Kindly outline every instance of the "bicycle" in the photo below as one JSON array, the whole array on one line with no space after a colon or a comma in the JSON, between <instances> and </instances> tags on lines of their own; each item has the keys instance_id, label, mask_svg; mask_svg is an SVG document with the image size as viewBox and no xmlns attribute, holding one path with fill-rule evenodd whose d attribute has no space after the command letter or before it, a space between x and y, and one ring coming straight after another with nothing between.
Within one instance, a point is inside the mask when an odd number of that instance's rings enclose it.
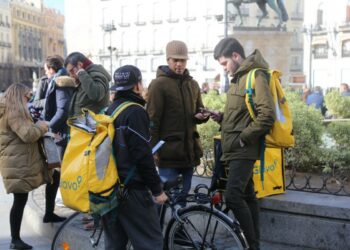
<instances>
[{"instance_id":1,"label":"bicycle","mask_svg":"<svg viewBox=\"0 0 350 250\"><path fill-rule=\"evenodd\" d=\"M238 250L248 249L248 245L237 220L231 218L221 210L223 202L216 192L210 192L208 187L203 184L199 184L194 190L194 194L189 194L185 197L179 196L178 179L174 182L167 182L164 186L169 199L161 208L160 219L164 234L164 249L170 250L189 249L218 249L222 250L229 249L240 249ZM54 250L58 249L67 250L86 249L86 246L79 248L78 243L75 239L77 236L70 233L69 227L73 226L77 223L82 223L76 219L83 215L77 211L67 219L59 228L53 240L51 249ZM89 238L92 248L97 247L102 233L102 228L98 227L90 237L86 232L80 233L79 237L84 237ZM195 203L192 205L182 207L178 204L185 201L187 203ZM129 250L133 249L129 242L127 249ZM166 221L166 217L169 216L168 210L170 213L170 219ZM206 193L201 191L206 189Z\"/></svg>"}]
</instances>

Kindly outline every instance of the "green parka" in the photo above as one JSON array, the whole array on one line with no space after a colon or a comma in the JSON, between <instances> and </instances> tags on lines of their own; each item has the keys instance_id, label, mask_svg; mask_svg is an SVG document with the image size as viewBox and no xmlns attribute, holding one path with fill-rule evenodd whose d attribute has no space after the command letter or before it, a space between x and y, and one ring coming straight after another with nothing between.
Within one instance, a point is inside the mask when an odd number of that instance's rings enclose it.
<instances>
[{"instance_id":1,"label":"green parka","mask_svg":"<svg viewBox=\"0 0 350 250\"><path fill-rule=\"evenodd\" d=\"M27 193L45 183L45 176L44 178L45 169L44 160L39 151L38 140L46 131L42 130L42 128L36 125L31 121L25 121L16 115L7 119L4 118L5 106L4 99L0 97L0 171L3 178L3 182L7 193Z\"/></svg>"},{"instance_id":2,"label":"green parka","mask_svg":"<svg viewBox=\"0 0 350 250\"><path fill-rule=\"evenodd\" d=\"M86 108L93 111L93 112L98 113L104 108L108 106L109 102L109 82L111 81L111 77L107 71L105 70L103 66L95 64L90 64L83 72L79 73L79 81L80 83L73 94L69 110L69 117L70 117L82 114L82 108Z\"/></svg>"},{"instance_id":3,"label":"green parka","mask_svg":"<svg viewBox=\"0 0 350 250\"><path fill-rule=\"evenodd\" d=\"M255 94L253 98L256 112L256 121L253 121L246 106L245 99L246 80L248 72L255 68L268 68L268 65L258 50L255 50L251 55L244 60L236 72L231 82L231 86L227 94L227 101L225 107L223 119L221 124L222 134L222 146L223 154L221 160L226 161L237 159L243 159L256 160L260 158L260 153L261 141L271 128L275 120L275 112L273 100L269 88L266 74L262 71L257 71L256 74ZM240 141L241 139L245 145L241 148Z\"/></svg>"},{"instance_id":4,"label":"green parka","mask_svg":"<svg viewBox=\"0 0 350 250\"><path fill-rule=\"evenodd\" d=\"M198 84L189 74L188 70L181 76L176 74L170 70L168 66L160 66L157 71L157 77L150 84L148 91L147 109L151 122L151 133L153 146L160 140L164 140L165 143L158 153L160 161L159 167L181 168L198 166L203 153L196 125L203 122L195 119L194 115L199 112L199 108L203 106L200 91Z\"/></svg>"}]
</instances>

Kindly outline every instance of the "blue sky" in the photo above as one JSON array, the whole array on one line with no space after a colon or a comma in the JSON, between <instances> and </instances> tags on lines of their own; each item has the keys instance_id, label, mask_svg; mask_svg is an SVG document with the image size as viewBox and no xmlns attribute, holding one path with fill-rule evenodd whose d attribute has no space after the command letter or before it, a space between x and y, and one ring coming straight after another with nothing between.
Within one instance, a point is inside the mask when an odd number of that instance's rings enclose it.
<instances>
[{"instance_id":1,"label":"blue sky","mask_svg":"<svg viewBox=\"0 0 350 250\"><path fill-rule=\"evenodd\" d=\"M63 15L64 11L64 0L44 0L44 4L45 6L59 10Z\"/></svg>"}]
</instances>

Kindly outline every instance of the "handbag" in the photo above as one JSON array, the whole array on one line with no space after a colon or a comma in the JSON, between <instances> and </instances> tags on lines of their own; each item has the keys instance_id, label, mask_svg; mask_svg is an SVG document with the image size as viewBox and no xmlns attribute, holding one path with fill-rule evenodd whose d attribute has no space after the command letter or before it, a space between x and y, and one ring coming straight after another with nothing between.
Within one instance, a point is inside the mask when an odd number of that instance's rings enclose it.
<instances>
[{"instance_id":1,"label":"handbag","mask_svg":"<svg viewBox=\"0 0 350 250\"><path fill-rule=\"evenodd\" d=\"M61 158L60 152L55 142L54 134L50 132L47 132L44 136L42 142L45 156L47 163L48 169L60 168L62 159Z\"/></svg>"}]
</instances>

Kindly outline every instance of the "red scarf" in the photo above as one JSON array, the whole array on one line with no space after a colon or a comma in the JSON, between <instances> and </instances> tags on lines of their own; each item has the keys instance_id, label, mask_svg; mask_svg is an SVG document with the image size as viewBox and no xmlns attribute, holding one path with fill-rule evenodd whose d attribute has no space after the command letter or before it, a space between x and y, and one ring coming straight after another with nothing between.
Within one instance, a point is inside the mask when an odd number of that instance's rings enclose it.
<instances>
[{"instance_id":1,"label":"red scarf","mask_svg":"<svg viewBox=\"0 0 350 250\"><path fill-rule=\"evenodd\" d=\"M82 68L85 69L90 65L92 64L92 61L88 60L90 59L85 59L83 62Z\"/></svg>"}]
</instances>

